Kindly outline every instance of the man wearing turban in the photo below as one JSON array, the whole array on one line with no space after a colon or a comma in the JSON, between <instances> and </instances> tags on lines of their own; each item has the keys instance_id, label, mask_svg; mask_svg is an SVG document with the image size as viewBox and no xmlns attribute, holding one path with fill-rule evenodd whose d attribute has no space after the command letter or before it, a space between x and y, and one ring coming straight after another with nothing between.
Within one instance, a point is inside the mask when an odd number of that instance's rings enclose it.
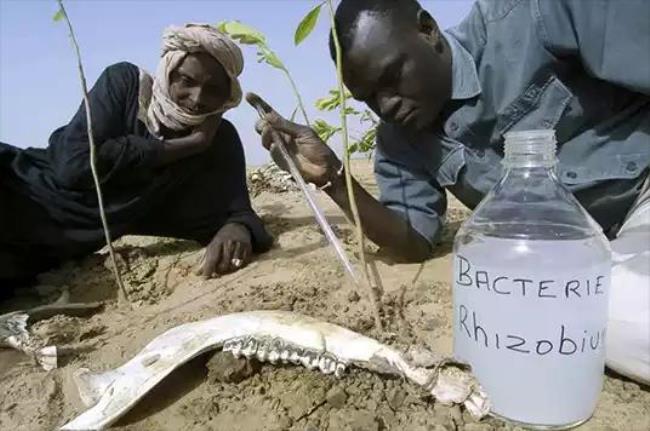
<instances>
[{"instance_id":1,"label":"man wearing turban","mask_svg":"<svg viewBox=\"0 0 650 431\"><path fill-rule=\"evenodd\" d=\"M251 207L246 185L243 149L236 128L221 115L241 102L242 93L238 78L243 68L242 52L227 36L208 25L188 24L182 27L170 27L164 31L161 61L154 77L130 63L122 62L106 68L89 93L94 140L97 148L96 163L104 197L106 216L114 239L124 235L154 235L196 240L207 247L199 272L205 276L237 270L245 265L253 252L262 252L271 247L272 239ZM89 149L85 108L83 104L68 124L54 131L46 149L30 148L23 150L0 142L0 287L26 280L67 260L78 258L100 249L105 243L89 160Z\"/></svg>"}]
</instances>

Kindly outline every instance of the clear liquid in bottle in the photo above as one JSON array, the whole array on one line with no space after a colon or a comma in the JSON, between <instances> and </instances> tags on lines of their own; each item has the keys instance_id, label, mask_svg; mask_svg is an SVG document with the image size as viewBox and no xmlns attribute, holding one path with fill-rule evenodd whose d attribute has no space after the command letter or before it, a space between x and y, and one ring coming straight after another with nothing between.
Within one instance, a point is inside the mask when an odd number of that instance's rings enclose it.
<instances>
[{"instance_id":1,"label":"clear liquid in bottle","mask_svg":"<svg viewBox=\"0 0 650 431\"><path fill-rule=\"evenodd\" d=\"M611 256L609 245L601 230L554 174L555 146L553 131L531 131L506 134L505 174L461 228L455 238L453 279L454 291L454 353L458 358L471 364L475 374L490 398L493 413L514 422L541 429L562 429L581 423L592 415L602 388Z\"/></svg>"}]
</instances>

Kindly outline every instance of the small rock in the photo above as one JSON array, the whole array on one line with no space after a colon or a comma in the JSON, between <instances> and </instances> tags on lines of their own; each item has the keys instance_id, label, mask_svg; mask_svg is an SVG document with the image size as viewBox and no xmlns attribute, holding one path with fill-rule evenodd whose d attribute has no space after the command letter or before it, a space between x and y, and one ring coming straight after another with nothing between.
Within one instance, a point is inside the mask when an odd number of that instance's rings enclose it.
<instances>
[{"instance_id":1,"label":"small rock","mask_svg":"<svg viewBox=\"0 0 650 431\"><path fill-rule=\"evenodd\" d=\"M295 379L289 383L285 390L286 394L282 399L282 405L289 417L296 422L303 418L308 416L313 412L315 407L326 402L326 396L329 385L324 377L318 373L306 373L301 375L301 379Z\"/></svg>"},{"instance_id":2,"label":"small rock","mask_svg":"<svg viewBox=\"0 0 650 431\"><path fill-rule=\"evenodd\" d=\"M405 391L400 388L394 388L388 393L387 400L389 405L393 410L397 410L401 408L407 395Z\"/></svg>"},{"instance_id":3,"label":"small rock","mask_svg":"<svg viewBox=\"0 0 650 431\"><path fill-rule=\"evenodd\" d=\"M449 407L444 405L440 403L435 403L433 407L433 416L436 420L436 422L445 423L450 419Z\"/></svg>"},{"instance_id":4,"label":"small rock","mask_svg":"<svg viewBox=\"0 0 650 431\"><path fill-rule=\"evenodd\" d=\"M293 424L293 420L289 417L285 415L276 419L277 421L277 425L278 429L282 430L286 430L290 428Z\"/></svg>"},{"instance_id":5,"label":"small rock","mask_svg":"<svg viewBox=\"0 0 650 431\"><path fill-rule=\"evenodd\" d=\"M385 295L384 296L382 299L383 304L387 306L391 306L395 304L395 297L392 295L387 295L389 294Z\"/></svg>"},{"instance_id":6,"label":"small rock","mask_svg":"<svg viewBox=\"0 0 650 431\"><path fill-rule=\"evenodd\" d=\"M456 425L456 426L460 426L464 424L464 422L461 410L459 406L457 405L456 405L449 408L449 413L451 417L451 418Z\"/></svg>"},{"instance_id":7,"label":"small rock","mask_svg":"<svg viewBox=\"0 0 650 431\"><path fill-rule=\"evenodd\" d=\"M129 267L127 260L123 257L121 253L117 252L114 254L116 263L118 267L121 271L127 271ZM103 264L106 269L112 272L113 268L113 261L111 255L107 254L104 260Z\"/></svg>"},{"instance_id":8,"label":"small rock","mask_svg":"<svg viewBox=\"0 0 650 431\"><path fill-rule=\"evenodd\" d=\"M362 317L357 319L356 324L356 329L359 331L367 331L373 328L374 326L374 322L371 318Z\"/></svg>"},{"instance_id":9,"label":"small rock","mask_svg":"<svg viewBox=\"0 0 650 431\"><path fill-rule=\"evenodd\" d=\"M378 404L377 403L374 399L370 398L371 399L367 399L365 408L369 411L371 411L376 412L378 408Z\"/></svg>"},{"instance_id":10,"label":"small rock","mask_svg":"<svg viewBox=\"0 0 650 431\"><path fill-rule=\"evenodd\" d=\"M375 416L371 412L367 411L352 409L343 409L332 412L329 417L329 425L328 429L340 431L379 431L379 426Z\"/></svg>"},{"instance_id":11,"label":"small rock","mask_svg":"<svg viewBox=\"0 0 650 431\"><path fill-rule=\"evenodd\" d=\"M79 336L79 341L83 341L94 338L98 337L106 332L106 327L100 324L96 324L89 327L82 328Z\"/></svg>"},{"instance_id":12,"label":"small rock","mask_svg":"<svg viewBox=\"0 0 650 431\"><path fill-rule=\"evenodd\" d=\"M640 388L638 384L634 382L625 382L624 381L623 386L626 391L638 391Z\"/></svg>"},{"instance_id":13,"label":"small rock","mask_svg":"<svg viewBox=\"0 0 650 431\"><path fill-rule=\"evenodd\" d=\"M351 302L358 302L360 299L360 297L356 291L352 291L348 294L347 299Z\"/></svg>"},{"instance_id":14,"label":"small rock","mask_svg":"<svg viewBox=\"0 0 650 431\"><path fill-rule=\"evenodd\" d=\"M300 189L296 183L292 178L291 175L283 171L274 163L270 163L266 165L255 169L247 175L248 179L247 183L250 193L254 196L256 196L262 192L267 191L273 193L279 193L289 191L299 191Z\"/></svg>"},{"instance_id":15,"label":"small rock","mask_svg":"<svg viewBox=\"0 0 650 431\"><path fill-rule=\"evenodd\" d=\"M235 358L230 352L216 352L205 365L208 370L208 381L212 383L220 382L223 383L238 383L246 379L256 373L259 369L259 364L255 361L250 361L244 358Z\"/></svg>"},{"instance_id":16,"label":"small rock","mask_svg":"<svg viewBox=\"0 0 650 431\"><path fill-rule=\"evenodd\" d=\"M634 398L634 394L630 392L624 391L623 391L618 394L621 401L622 401L626 403L632 402Z\"/></svg>"},{"instance_id":17,"label":"small rock","mask_svg":"<svg viewBox=\"0 0 650 431\"><path fill-rule=\"evenodd\" d=\"M333 408L339 409L343 407L347 400L347 394L341 389L337 387L333 387L327 392L326 399L327 403Z\"/></svg>"},{"instance_id":18,"label":"small rock","mask_svg":"<svg viewBox=\"0 0 650 431\"><path fill-rule=\"evenodd\" d=\"M476 420L471 414L468 410L463 410L462 414L463 416L463 422L467 424L471 424L476 422Z\"/></svg>"}]
</instances>

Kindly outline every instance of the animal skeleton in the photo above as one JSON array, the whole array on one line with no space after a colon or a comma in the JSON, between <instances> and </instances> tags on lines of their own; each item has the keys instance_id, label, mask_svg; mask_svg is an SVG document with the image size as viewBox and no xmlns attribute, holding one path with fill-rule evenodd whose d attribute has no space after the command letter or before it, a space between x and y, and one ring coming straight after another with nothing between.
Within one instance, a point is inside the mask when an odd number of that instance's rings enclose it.
<instances>
[{"instance_id":1,"label":"animal skeleton","mask_svg":"<svg viewBox=\"0 0 650 431\"><path fill-rule=\"evenodd\" d=\"M474 417L481 418L488 413L490 405L485 394L466 366L450 360L436 359L418 365L416 355L405 355L377 341L339 326L294 313L282 311L253 311L226 315L202 321L184 324L171 329L154 339L137 355L119 368L95 374L84 368L77 371L74 376L82 401L90 408L73 420L63 426L62 430L102 429L113 423L130 409L150 390L177 367L204 352L221 347L237 357L242 356L272 363L291 363L340 377L348 366L355 366L384 374L401 376L417 384L443 404L463 404Z\"/></svg>"}]
</instances>

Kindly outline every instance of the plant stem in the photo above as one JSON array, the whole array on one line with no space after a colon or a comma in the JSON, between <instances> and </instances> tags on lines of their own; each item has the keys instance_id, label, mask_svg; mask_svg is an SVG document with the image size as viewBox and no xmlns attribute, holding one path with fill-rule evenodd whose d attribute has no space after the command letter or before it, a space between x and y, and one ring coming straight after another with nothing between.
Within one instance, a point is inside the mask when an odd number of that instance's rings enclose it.
<instances>
[{"instance_id":1,"label":"plant stem","mask_svg":"<svg viewBox=\"0 0 650 431\"><path fill-rule=\"evenodd\" d=\"M311 125L304 105L301 94L300 94L296 84L287 68L286 67L282 69L291 84L292 88L297 100L299 108L300 109L304 119L307 126L311 127Z\"/></svg>"},{"instance_id":2,"label":"plant stem","mask_svg":"<svg viewBox=\"0 0 650 431\"><path fill-rule=\"evenodd\" d=\"M128 301L128 296L122 280L120 274L111 240L111 236L105 214L102 192L96 166L96 149L93 134L91 113L86 80L83 68L79 46L76 39L72 25L64 6L62 0L57 0L61 11L69 29L69 34L75 51L81 84L86 115L87 127L87 131L89 142L89 156L91 171L97 195L100 216L107 245L112 263L113 271L118 287L118 302Z\"/></svg>"},{"instance_id":3,"label":"plant stem","mask_svg":"<svg viewBox=\"0 0 650 431\"><path fill-rule=\"evenodd\" d=\"M375 295L375 289L371 280L366 260L364 235L362 227L352 183L352 177L350 165L349 140L347 123L346 106L346 100L343 81L342 70L342 53L340 43L336 29L335 14L332 0L327 0L331 21L331 29L336 51L336 66L340 105L339 109L342 129L342 133L344 152L343 158L346 184L350 206L354 221L359 247L359 252L369 296L375 322L375 326L379 331L383 330L377 299Z\"/></svg>"}]
</instances>

